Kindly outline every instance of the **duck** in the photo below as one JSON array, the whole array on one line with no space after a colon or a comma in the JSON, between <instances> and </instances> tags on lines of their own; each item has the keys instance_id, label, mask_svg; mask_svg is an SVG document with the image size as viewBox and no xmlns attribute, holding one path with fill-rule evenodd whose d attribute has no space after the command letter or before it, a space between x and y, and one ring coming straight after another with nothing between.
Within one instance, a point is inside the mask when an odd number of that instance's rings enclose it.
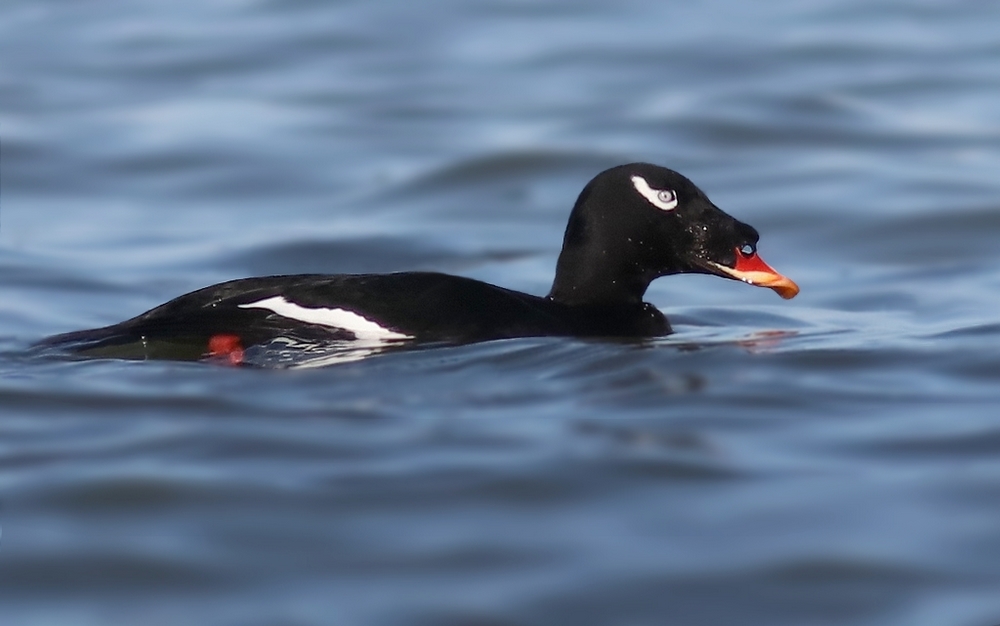
<instances>
[{"instance_id":1,"label":"duck","mask_svg":"<svg viewBox=\"0 0 1000 626\"><path fill-rule=\"evenodd\" d=\"M131 359L218 360L241 365L253 347L281 344L286 351L320 346L361 347L369 353L391 346L438 344L453 345L524 337L655 338L673 332L667 317L643 298L651 282L663 276L688 273L713 275L771 289L786 300L798 295L798 285L766 264L757 253L758 230L720 210L697 185L676 171L649 163L636 162L613 167L597 174L581 191L570 213L550 292L544 296L531 295L462 276L423 271L371 274L310 274L263 276L230 280L189 292L130 319L112 325L51 336L39 343L85 356Z\"/></svg>"}]
</instances>

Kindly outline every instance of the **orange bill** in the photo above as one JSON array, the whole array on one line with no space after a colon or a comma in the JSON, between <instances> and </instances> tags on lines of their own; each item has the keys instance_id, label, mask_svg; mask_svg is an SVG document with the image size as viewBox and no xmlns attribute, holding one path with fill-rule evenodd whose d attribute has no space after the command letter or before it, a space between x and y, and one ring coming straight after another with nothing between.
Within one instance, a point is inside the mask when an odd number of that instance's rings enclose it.
<instances>
[{"instance_id":1,"label":"orange bill","mask_svg":"<svg viewBox=\"0 0 1000 626\"><path fill-rule=\"evenodd\" d=\"M732 268L713 262L709 262L713 267L725 275L752 285L770 288L783 298L788 299L794 298L799 292L799 287L793 281L777 272L767 264L754 251L750 254L744 254L741 249L736 249L736 266Z\"/></svg>"}]
</instances>

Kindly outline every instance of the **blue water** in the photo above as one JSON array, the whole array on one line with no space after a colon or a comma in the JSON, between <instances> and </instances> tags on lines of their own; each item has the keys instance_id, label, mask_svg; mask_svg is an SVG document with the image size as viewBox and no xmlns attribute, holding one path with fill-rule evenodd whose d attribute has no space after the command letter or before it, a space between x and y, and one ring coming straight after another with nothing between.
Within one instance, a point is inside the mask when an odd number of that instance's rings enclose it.
<instances>
[{"instance_id":1,"label":"blue water","mask_svg":"<svg viewBox=\"0 0 1000 626\"><path fill-rule=\"evenodd\" d=\"M7 625L713 625L991 626L1000 622L1000 75L1000 4L985 2L734 2L435 0L423 3L292 0L230 0L162 2L7 0L0 10L0 624ZM690 176L723 209L761 230L761 256L803 287L797 300L708 276L669 277L653 284L647 298L669 315L677 334L648 343L535 339L399 352L307 371L233 368L198 363L79 361L33 353L28 346L49 334L117 322L192 289L229 278L272 273L438 269L538 294L547 293L569 207L586 181L606 166L637 160L658 162Z\"/></svg>"}]
</instances>

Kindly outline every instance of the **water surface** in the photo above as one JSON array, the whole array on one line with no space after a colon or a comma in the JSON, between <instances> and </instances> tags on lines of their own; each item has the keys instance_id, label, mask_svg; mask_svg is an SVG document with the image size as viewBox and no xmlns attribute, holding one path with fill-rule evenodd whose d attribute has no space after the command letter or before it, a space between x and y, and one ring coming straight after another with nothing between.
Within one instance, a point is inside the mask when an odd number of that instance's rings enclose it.
<instances>
[{"instance_id":1,"label":"water surface","mask_svg":"<svg viewBox=\"0 0 1000 626\"><path fill-rule=\"evenodd\" d=\"M1000 6L983 2L707 2L683 6L652 2L337 2L241 0L172 3L9 0L0 11L0 523L0 614L4 625L610 624L985 625L1000 623L1000 328L996 242L1000 233ZM654 283L647 297L669 315L678 333L650 343L530 339L401 352L305 372L163 362L77 361L31 353L29 344L52 333L112 323L211 282L258 274L423 269L458 273L542 295L548 290L568 210L584 183L606 166L645 159L683 171L725 210L760 229L763 258L803 286L795 301L708 276L671 277Z\"/></svg>"}]
</instances>

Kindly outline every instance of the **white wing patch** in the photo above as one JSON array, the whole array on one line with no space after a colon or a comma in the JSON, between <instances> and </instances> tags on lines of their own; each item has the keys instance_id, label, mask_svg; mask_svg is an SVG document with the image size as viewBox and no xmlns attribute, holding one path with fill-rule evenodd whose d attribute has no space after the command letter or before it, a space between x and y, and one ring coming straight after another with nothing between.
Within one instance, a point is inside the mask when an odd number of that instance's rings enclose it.
<instances>
[{"instance_id":1,"label":"white wing patch","mask_svg":"<svg viewBox=\"0 0 1000 626\"><path fill-rule=\"evenodd\" d=\"M673 211L678 205L678 199L676 193L671 190L662 190L652 188L644 178L638 175L632 175L631 180L634 187L643 197L655 207L664 211Z\"/></svg>"},{"instance_id":2,"label":"white wing patch","mask_svg":"<svg viewBox=\"0 0 1000 626\"><path fill-rule=\"evenodd\" d=\"M340 308L306 308L291 302L280 296L276 296L256 302L238 305L239 308L260 308L268 310L284 317L304 322L332 327L349 331L355 335L358 340L367 340L382 341L408 339L414 338L412 336L390 330L354 312Z\"/></svg>"}]
</instances>

